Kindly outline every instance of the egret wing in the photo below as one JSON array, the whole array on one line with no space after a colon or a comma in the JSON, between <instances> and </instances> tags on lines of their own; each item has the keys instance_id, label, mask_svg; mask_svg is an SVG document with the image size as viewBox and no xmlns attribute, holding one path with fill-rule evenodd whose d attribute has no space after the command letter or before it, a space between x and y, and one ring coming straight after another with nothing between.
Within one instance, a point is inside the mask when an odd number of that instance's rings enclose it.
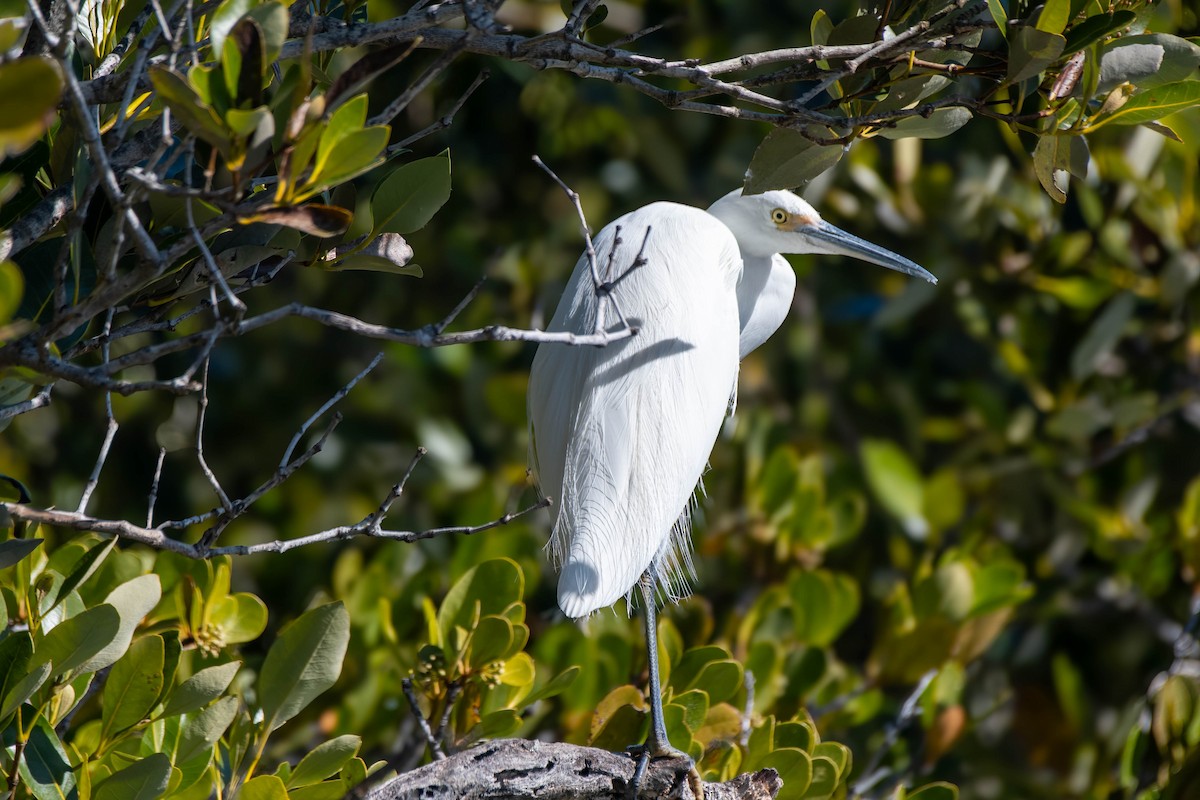
<instances>
[{"instance_id":1,"label":"egret wing","mask_svg":"<svg viewBox=\"0 0 1200 800\"><path fill-rule=\"evenodd\" d=\"M668 567L681 568L686 554L672 551L670 534L687 509L721 425L737 377L739 325L735 288L742 262L729 229L707 213L687 206L659 203L638 210L608 225L595 239L598 263L620 272L632 262L649 227L645 263L613 289L613 299L639 334L599 348L546 344L539 347L530 380L529 406L533 460L542 491L556 500L557 516L550 552L560 568L559 603L567 615L581 616L624 597L656 557ZM594 291L586 257L578 263L549 329L590 334L598 324L615 331L620 325L615 309Z\"/></svg>"}]
</instances>

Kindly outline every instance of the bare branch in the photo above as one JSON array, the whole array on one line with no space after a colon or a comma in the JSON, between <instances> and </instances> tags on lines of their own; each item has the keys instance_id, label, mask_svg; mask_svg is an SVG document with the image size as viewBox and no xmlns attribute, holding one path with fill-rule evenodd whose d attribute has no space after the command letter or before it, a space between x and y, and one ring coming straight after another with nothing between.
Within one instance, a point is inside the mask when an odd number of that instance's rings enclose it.
<instances>
[{"instance_id":1,"label":"bare branch","mask_svg":"<svg viewBox=\"0 0 1200 800\"><path fill-rule=\"evenodd\" d=\"M332 406L339 402L367 375L377 367L383 357L384 353L380 351L369 364L339 390L305 421L292 439L285 451L279 465L281 469L286 468L299 441L320 416L327 412Z\"/></svg>"},{"instance_id":2,"label":"bare branch","mask_svg":"<svg viewBox=\"0 0 1200 800\"><path fill-rule=\"evenodd\" d=\"M17 416L49 405L51 392L54 384L50 383L45 386L33 397L25 401L6 406L0 407L0 423L4 422Z\"/></svg>"},{"instance_id":3,"label":"bare branch","mask_svg":"<svg viewBox=\"0 0 1200 800\"><path fill-rule=\"evenodd\" d=\"M444 760L446 756L441 747L439 739L434 733L423 713L412 687L412 678L406 677L401 680L402 689L413 715L417 721L419 728L432 755L435 760Z\"/></svg>"},{"instance_id":4,"label":"bare branch","mask_svg":"<svg viewBox=\"0 0 1200 800\"><path fill-rule=\"evenodd\" d=\"M295 539L278 540L250 545L236 545L208 548L171 538L159 528L148 528L125 521L101 519L70 511L40 508L3 500L0 505L13 519L69 529L110 535L195 559L206 559L225 555L238 556L266 553L282 553L305 546L366 536L405 542L410 542L450 535L470 535L501 527L532 512L550 506L549 498L519 511L506 514L492 521L475 526L456 526L415 531L371 529L376 512L354 525L340 526Z\"/></svg>"},{"instance_id":5,"label":"bare branch","mask_svg":"<svg viewBox=\"0 0 1200 800\"><path fill-rule=\"evenodd\" d=\"M161 475L166 453L166 447L160 447L157 461L148 498L147 516L146 527L149 528L153 526L153 519Z\"/></svg>"}]
</instances>

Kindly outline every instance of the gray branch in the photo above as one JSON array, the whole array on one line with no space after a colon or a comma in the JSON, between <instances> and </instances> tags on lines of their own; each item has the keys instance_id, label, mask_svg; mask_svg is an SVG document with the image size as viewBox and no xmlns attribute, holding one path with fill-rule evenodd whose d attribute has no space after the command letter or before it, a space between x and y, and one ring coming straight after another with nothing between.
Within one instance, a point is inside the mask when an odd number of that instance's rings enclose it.
<instances>
[{"instance_id":1,"label":"gray branch","mask_svg":"<svg viewBox=\"0 0 1200 800\"><path fill-rule=\"evenodd\" d=\"M688 765L675 760L653 760L635 794L628 788L638 761L628 755L568 744L512 739L485 742L392 779L367 795L367 800L527 800L569 800L626 800L630 798L660 798L666 800L696 800L690 786ZM741 775L728 782L704 784L704 800L772 800L783 786L776 771L766 769Z\"/></svg>"}]
</instances>

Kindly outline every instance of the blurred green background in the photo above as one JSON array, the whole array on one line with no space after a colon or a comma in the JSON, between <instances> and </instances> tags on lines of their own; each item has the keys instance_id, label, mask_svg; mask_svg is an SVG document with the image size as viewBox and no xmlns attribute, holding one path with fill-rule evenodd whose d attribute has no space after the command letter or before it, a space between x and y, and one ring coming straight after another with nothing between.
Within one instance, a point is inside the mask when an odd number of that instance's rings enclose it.
<instances>
[{"instance_id":1,"label":"blurred green background","mask_svg":"<svg viewBox=\"0 0 1200 800\"><path fill-rule=\"evenodd\" d=\"M935 288L865 264L791 256L800 284L789 322L742 366L738 410L714 449L696 534L696 596L667 612L688 648L715 642L768 674L757 675L760 712L811 712L822 735L848 744L863 766L878 749L907 781L953 780L969 798L1120 797L1151 784L1176 735L1187 741L1193 713L1121 763L1154 677L1172 666L1179 629L1191 616L1200 565L1200 222L1200 115L1193 110L1169 119L1182 144L1143 128L1106 127L1088 137L1093 166L1059 206L1041 190L1028 158L1035 140L980 117L945 140L862 140L805 194L830 222L915 260L941 279ZM442 318L482 276L488 283L454 326L543 326L582 247L576 217L565 197L529 159L537 153L579 193L592 228L655 199L705 206L738 184L766 126L667 110L627 89L465 56L396 123L401 135L429 125L485 67L492 75L445 132L416 144L416 156L451 150L454 193L429 226L409 237L424 278L292 269L247 298L253 312L295 300L410 329ZM544 546L552 518L544 511L494 532L408 544L358 540L236 560L233 586L267 601L270 633L321 598L345 599L354 628L343 677L275 747L276 758L303 750L315 731L364 735L364 753L386 758L415 741L398 681L415 668L424 633L421 598L440 598L459 575L486 558L509 556L523 567L531 653L551 674L577 662L583 669L570 690L526 716L522 735L586 740L591 709L618 684L644 680L638 625L618 606L579 628L559 615ZM389 517L388 528L481 524L536 500L526 474L525 388L533 346L495 343L428 350L385 344L383 363L338 406L345 418L322 453L229 530L222 545L289 538L360 519L376 507L421 445L429 450ZM380 345L292 318L217 348L211 366L205 455L231 497L243 495L268 476L300 423L381 350ZM91 509L97 516L142 517L159 445L167 449L156 518L181 518L216 504L194 461L195 399L146 394L113 400L121 428ZM638 43L646 53L707 59L807 42L809 20L818 6L840 21L854 3L615 3L600 40L668 18L678 22ZM39 504L74 508L103 434L103 397L62 384L50 408L18 418L0 440L0 472L21 477ZM803 607L794 576L817 566L848 578L858 599L830 642L800 619L832 613L823 600ZM941 669L916 723L888 747L883 730L925 670ZM1152 28L1196 37L1196 8L1180 2L1158 4ZM557 4L506 3L505 13L522 28L554 25ZM397 87L418 74L426 55L395 70ZM266 644L248 643L242 658L261 658ZM376 83L372 104L386 104L387 86ZM780 652L754 649L772 637ZM160 365L172 375L186 360Z\"/></svg>"}]
</instances>

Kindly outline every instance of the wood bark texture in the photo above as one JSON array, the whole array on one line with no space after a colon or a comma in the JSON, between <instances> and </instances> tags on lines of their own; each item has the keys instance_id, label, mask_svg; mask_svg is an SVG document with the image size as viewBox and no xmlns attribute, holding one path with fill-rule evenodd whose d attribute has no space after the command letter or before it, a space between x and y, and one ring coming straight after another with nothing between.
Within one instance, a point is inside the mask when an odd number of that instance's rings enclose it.
<instances>
[{"instance_id":1,"label":"wood bark texture","mask_svg":"<svg viewBox=\"0 0 1200 800\"><path fill-rule=\"evenodd\" d=\"M629 785L638 761L630 755L574 745L515 739L489 741L401 775L373 790L366 800L449 800L453 799L472 800L564 800L571 798L630 800ZM671 800L697 800L689 782L689 770L683 762L663 759L651 761L639 785L636 798ZM770 768L743 775L721 784L704 783L704 800L773 800L783 785L777 773Z\"/></svg>"}]
</instances>

